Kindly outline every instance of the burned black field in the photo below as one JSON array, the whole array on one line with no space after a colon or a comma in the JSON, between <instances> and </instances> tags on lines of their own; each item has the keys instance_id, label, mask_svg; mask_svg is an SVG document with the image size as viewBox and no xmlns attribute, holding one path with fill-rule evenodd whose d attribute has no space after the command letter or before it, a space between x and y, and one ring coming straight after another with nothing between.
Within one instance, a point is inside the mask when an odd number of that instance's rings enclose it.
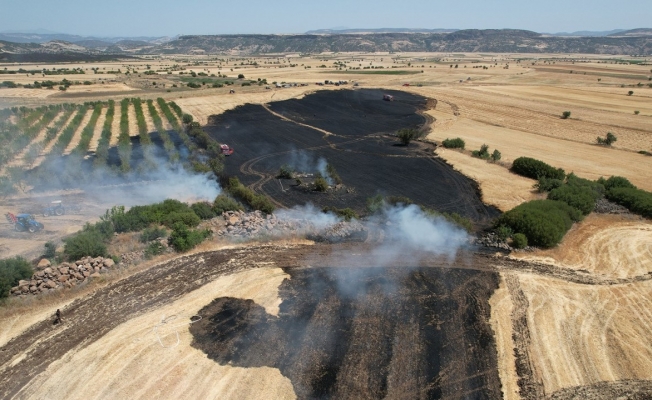
<instances>
[{"instance_id":1,"label":"burned black field","mask_svg":"<svg viewBox=\"0 0 652 400\"><path fill-rule=\"evenodd\" d=\"M487 221L498 214L497 210L482 203L474 182L458 173L434 155L432 145L414 141L408 146L400 146L392 134L403 128L421 129L427 120L418 113L427 106L427 99L404 92L373 90L318 91L302 99L277 102L264 106L248 104L211 118L205 129L213 138L234 148L236 152L226 159L225 174L237 177L245 184L272 197L279 206L290 207L310 202L320 208L326 206L341 208L350 207L360 212L364 210L367 198L378 194L390 196L404 196L419 204L444 212L454 212L480 222ZM321 193L298 187L294 179L276 179L281 165L290 165L297 173L316 173L320 159L334 166L342 179L343 187ZM383 93L393 93L395 101L382 101Z\"/></svg>"},{"instance_id":2,"label":"burned black field","mask_svg":"<svg viewBox=\"0 0 652 400\"><path fill-rule=\"evenodd\" d=\"M496 273L448 268L358 268L337 267L333 268L285 269L291 278L284 281L279 292L282 301L278 317L267 314L264 309L250 300L220 297L199 311L203 319L189 328L194 337L192 345L200 349L216 362L241 367L275 367L290 380L299 399L332 398L377 399L382 398L424 399L455 398L492 399L502 397L497 368L495 344L490 326L488 299L499 284Z\"/></svg>"}]
</instances>

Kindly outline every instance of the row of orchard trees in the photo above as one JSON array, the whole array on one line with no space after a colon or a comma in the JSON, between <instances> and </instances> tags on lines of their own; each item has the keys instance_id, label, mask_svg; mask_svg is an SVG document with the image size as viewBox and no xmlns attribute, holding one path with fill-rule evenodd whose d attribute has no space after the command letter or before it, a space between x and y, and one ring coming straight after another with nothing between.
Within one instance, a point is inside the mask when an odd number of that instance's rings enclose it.
<instances>
[{"instance_id":1,"label":"row of orchard trees","mask_svg":"<svg viewBox=\"0 0 652 400\"><path fill-rule=\"evenodd\" d=\"M121 101L96 102L80 104L66 104L46 106L31 109L25 107L0 110L0 165L7 166L0 174L0 190L4 195L12 187L20 188L27 185L14 183L27 180L32 184L47 183L53 171L69 177L70 183L91 178L80 166L85 158L92 157L92 166L95 171L109 171L117 175L130 173L133 169L134 145L139 145L143 159L136 160L139 164L139 172L145 172L159 164L161 157L171 163L186 162L197 170L215 169L206 167L196 168L197 160L202 159L197 153L206 152L207 145L197 146L196 141L188 134L192 129L195 135L198 127L182 123L182 109L175 102L167 102L162 98L144 101L138 98L126 98ZM158 149L147 125L148 116L162 145ZM185 146L190 152L190 160L181 160L179 146ZM8 166L13 160L15 165Z\"/></svg>"}]
</instances>

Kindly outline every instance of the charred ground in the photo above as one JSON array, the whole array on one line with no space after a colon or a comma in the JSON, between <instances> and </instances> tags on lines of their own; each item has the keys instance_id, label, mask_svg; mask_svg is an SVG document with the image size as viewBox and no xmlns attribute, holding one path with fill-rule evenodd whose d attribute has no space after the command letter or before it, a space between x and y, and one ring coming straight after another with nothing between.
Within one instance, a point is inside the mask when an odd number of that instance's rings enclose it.
<instances>
[{"instance_id":1,"label":"charred ground","mask_svg":"<svg viewBox=\"0 0 652 400\"><path fill-rule=\"evenodd\" d=\"M200 311L201 321L191 326L195 346L220 363L243 367L273 366L290 379L299 398L440 398L445 397L500 398L501 392L496 362L495 344L489 323L489 307L487 301L498 285L497 273L441 268L332 268L290 269L285 271L291 276L280 286L280 295L283 300L278 318L266 314L265 310L251 301L231 298L218 298Z\"/></svg>"},{"instance_id":2,"label":"charred ground","mask_svg":"<svg viewBox=\"0 0 652 400\"><path fill-rule=\"evenodd\" d=\"M432 145L414 141L408 146L399 146L393 134L401 128L423 129L426 119L419 112L425 109L428 103L426 98L403 92L363 89L316 92L304 98L272 103L263 106L248 104L211 118L205 130L216 140L234 147L236 152L226 159L226 175L237 176L245 184L272 197L278 205L289 207L310 202L318 206L350 207L360 212L365 210L366 199L377 194L408 197L415 202L442 212L455 212L477 221L487 221L498 214L497 210L482 203L475 183L454 170L434 155ZM320 158L331 164L342 178L343 186L323 193L306 190L290 179L275 179L280 167L287 163L298 172L313 173ZM390 102L382 100L384 92L392 94L395 100Z\"/></svg>"}]
</instances>

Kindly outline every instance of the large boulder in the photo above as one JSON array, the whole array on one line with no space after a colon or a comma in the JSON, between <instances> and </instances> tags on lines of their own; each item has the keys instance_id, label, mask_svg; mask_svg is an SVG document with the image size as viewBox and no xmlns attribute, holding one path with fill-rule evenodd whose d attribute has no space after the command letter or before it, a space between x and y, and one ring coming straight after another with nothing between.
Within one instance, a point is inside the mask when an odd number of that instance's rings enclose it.
<instances>
[{"instance_id":1,"label":"large boulder","mask_svg":"<svg viewBox=\"0 0 652 400\"><path fill-rule=\"evenodd\" d=\"M68 275L62 275L58 277L58 281L62 283L63 283L67 281L68 281L69 277Z\"/></svg>"},{"instance_id":2,"label":"large boulder","mask_svg":"<svg viewBox=\"0 0 652 400\"><path fill-rule=\"evenodd\" d=\"M40 260L37 266L38 269L43 269L47 268L51 266L51 264L49 260L44 258Z\"/></svg>"},{"instance_id":3,"label":"large boulder","mask_svg":"<svg viewBox=\"0 0 652 400\"><path fill-rule=\"evenodd\" d=\"M114 260L110 258L105 258L103 262L104 267L108 268L114 266L115 264Z\"/></svg>"}]
</instances>

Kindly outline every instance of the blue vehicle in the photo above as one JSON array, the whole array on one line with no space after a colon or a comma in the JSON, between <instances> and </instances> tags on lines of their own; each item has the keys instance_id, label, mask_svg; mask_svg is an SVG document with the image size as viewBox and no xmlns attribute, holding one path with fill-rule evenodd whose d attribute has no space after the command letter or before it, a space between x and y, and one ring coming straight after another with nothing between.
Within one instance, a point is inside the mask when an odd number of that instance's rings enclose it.
<instances>
[{"instance_id":1,"label":"blue vehicle","mask_svg":"<svg viewBox=\"0 0 652 400\"><path fill-rule=\"evenodd\" d=\"M7 213L5 216L8 222L14 225L14 229L20 232L27 231L31 233L34 233L44 229L44 225L38 222L34 219L32 215L23 213L15 215L11 213Z\"/></svg>"}]
</instances>

